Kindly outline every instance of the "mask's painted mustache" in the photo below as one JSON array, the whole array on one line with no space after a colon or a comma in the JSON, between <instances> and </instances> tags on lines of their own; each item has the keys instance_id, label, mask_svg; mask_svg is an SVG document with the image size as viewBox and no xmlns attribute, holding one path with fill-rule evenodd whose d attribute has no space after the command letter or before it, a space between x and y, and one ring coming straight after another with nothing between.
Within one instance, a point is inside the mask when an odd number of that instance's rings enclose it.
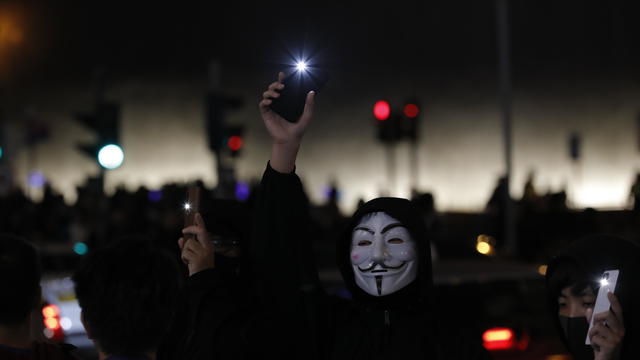
<instances>
[{"instance_id":1,"label":"mask's painted mustache","mask_svg":"<svg viewBox=\"0 0 640 360\"><path fill-rule=\"evenodd\" d=\"M358 269L362 272L368 272L372 270L376 265L380 265L383 269L392 270L396 270L402 268L406 263L406 261L403 261L400 265L396 266L390 266L386 265L383 263L379 263L375 261L373 261L370 266L364 269L358 266Z\"/></svg>"}]
</instances>

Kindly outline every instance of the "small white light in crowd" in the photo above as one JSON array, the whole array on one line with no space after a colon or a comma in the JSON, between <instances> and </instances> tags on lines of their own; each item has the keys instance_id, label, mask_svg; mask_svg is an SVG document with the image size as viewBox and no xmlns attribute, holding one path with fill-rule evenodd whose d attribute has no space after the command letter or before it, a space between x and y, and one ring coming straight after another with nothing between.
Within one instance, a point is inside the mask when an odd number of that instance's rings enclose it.
<instances>
[{"instance_id":1,"label":"small white light in crowd","mask_svg":"<svg viewBox=\"0 0 640 360\"><path fill-rule=\"evenodd\" d=\"M191 207L190 203L185 203L184 206L184 210L186 211L188 211L192 208Z\"/></svg>"},{"instance_id":2,"label":"small white light in crowd","mask_svg":"<svg viewBox=\"0 0 640 360\"><path fill-rule=\"evenodd\" d=\"M298 61L296 65L297 70L300 71L305 71L307 67L307 64L303 61Z\"/></svg>"},{"instance_id":3,"label":"small white light in crowd","mask_svg":"<svg viewBox=\"0 0 640 360\"><path fill-rule=\"evenodd\" d=\"M60 324L64 331L65 330L69 330L72 326L72 322L68 317L64 317L60 319Z\"/></svg>"},{"instance_id":4,"label":"small white light in crowd","mask_svg":"<svg viewBox=\"0 0 640 360\"><path fill-rule=\"evenodd\" d=\"M600 285L603 286L607 286L609 283L607 279L604 278L600 280Z\"/></svg>"}]
</instances>

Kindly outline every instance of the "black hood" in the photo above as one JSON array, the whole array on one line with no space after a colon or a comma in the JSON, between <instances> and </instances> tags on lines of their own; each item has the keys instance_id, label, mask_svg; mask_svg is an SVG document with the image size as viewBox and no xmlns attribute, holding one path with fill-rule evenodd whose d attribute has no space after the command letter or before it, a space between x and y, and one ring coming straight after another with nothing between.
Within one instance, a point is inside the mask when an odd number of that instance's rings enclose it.
<instances>
[{"instance_id":1,"label":"black hood","mask_svg":"<svg viewBox=\"0 0 640 360\"><path fill-rule=\"evenodd\" d=\"M433 302L433 283L430 245L425 224L420 215L420 211L407 199L385 197L371 200L360 207L352 217L337 243L336 249L337 263L347 288L351 293L356 303L374 305L379 304L384 306L405 305L418 305L422 303L421 308ZM415 280L404 288L392 294L378 297L369 295L356 284L350 257L352 232L364 215L376 212L383 212L398 220L406 227L417 244L418 256L418 273Z\"/></svg>"},{"instance_id":2,"label":"black hood","mask_svg":"<svg viewBox=\"0 0 640 360\"><path fill-rule=\"evenodd\" d=\"M640 355L640 349L637 344L640 339L640 310L638 306L640 302L640 247L636 244L617 237L606 235L593 235L572 243L569 247L553 258L549 263L546 275L547 289L547 299L551 316L566 346L567 341L558 318L558 297L562 287L570 285L558 283L558 277L553 275L559 268L567 266L577 273L580 278L597 285L597 281L605 270L620 269L615 292L622 306L625 328L625 335L621 359L639 358L635 355Z\"/></svg>"}]
</instances>

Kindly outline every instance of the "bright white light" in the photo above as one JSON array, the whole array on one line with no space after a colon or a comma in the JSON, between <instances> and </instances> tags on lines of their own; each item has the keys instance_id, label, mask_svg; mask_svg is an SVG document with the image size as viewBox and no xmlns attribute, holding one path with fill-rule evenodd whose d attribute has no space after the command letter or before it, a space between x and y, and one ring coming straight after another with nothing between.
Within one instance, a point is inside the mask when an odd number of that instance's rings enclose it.
<instances>
[{"instance_id":1,"label":"bright white light","mask_svg":"<svg viewBox=\"0 0 640 360\"><path fill-rule=\"evenodd\" d=\"M600 285L603 286L607 286L609 284L608 280L603 278L603 279L600 280Z\"/></svg>"},{"instance_id":2,"label":"bright white light","mask_svg":"<svg viewBox=\"0 0 640 360\"><path fill-rule=\"evenodd\" d=\"M189 211L191 209L191 205L189 203L185 203L184 206L184 210Z\"/></svg>"},{"instance_id":3,"label":"bright white light","mask_svg":"<svg viewBox=\"0 0 640 360\"><path fill-rule=\"evenodd\" d=\"M65 330L69 330L72 326L72 322L68 317L64 317L60 319L60 324L64 331Z\"/></svg>"},{"instance_id":4,"label":"bright white light","mask_svg":"<svg viewBox=\"0 0 640 360\"><path fill-rule=\"evenodd\" d=\"M107 169L115 169L121 166L124 160L124 153L121 147L117 145L111 144L105 146L101 148L98 154L98 158L99 164L103 167Z\"/></svg>"},{"instance_id":5,"label":"bright white light","mask_svg":"<svg viewBox=\"0 0 640 360\"><path fill-rule=\"evenodd\" d=\"M298 61L296 65L297 70L300 71L305 71L307 68L307 64L303 61Z\"/></svg>"}]
</instances>

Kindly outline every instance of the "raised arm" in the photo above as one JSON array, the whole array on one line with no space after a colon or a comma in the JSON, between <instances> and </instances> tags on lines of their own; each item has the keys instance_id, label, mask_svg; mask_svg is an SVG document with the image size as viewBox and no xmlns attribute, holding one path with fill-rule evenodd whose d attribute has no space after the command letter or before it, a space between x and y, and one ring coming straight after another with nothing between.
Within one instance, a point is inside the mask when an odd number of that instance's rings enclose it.
<instances>
[{"instance_id":1,"label":"raised arm","mask_svg":"<svg viewBox=\"0 0 640 360\"><path fill-rule=\"evenodd\" d=\"M325 298L318 277L310 234L309 204L301 182L295 172L296 158L304 133L313 118L314 92L307 94L305 107L300 119L294 123L285 120L270 108L273 99L279 97L277 90L283 89L284 74L280 73L276 82L272 83L264 94L259 106L262 119L272 139L272 151L269 165L264 173L254 207L254 218L252 224L252 239L249 250L256 287L254 293L257 297L257 303L267 315L274 318L272 331L279 333L281 337L287 339L288 349L292 354L316 353L319 341L316 335L318 332L316 323L321 319L319 304Z\"/></svg>"}]
</instances>

